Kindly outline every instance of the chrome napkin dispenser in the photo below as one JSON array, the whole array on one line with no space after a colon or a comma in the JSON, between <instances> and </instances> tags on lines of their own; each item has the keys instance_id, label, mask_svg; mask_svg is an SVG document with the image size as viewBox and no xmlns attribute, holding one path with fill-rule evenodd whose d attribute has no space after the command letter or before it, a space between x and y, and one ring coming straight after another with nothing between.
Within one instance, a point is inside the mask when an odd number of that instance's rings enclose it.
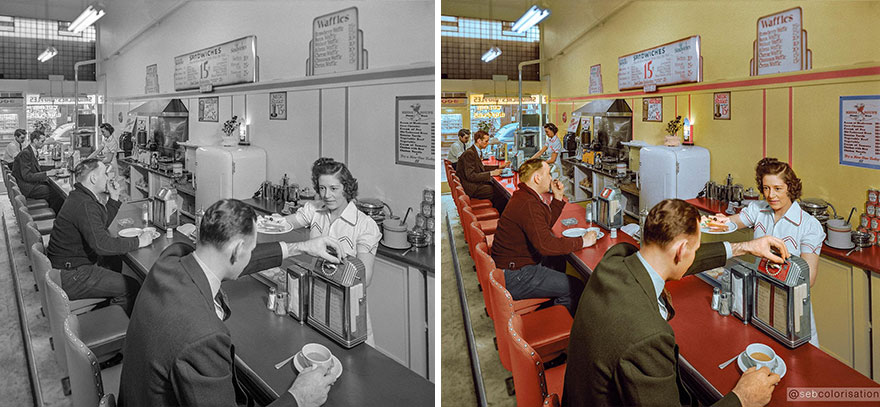
<instances>
[{"instance_id":1,"label":"chrome napkin dispenser","mask_svg":"<svg viewBox=\"0 0 880 407\"><path fill-rule=\"evenodd\" d=\"M293 263L287 269L287 285L288 301L287 308L288 314L301 323L305 323L308 315L309 293L310 286L309 277L312 265L309 261L311 257L307 255L299 255L291 257Z\"/></svg>"},{"instance_id":2,"label":"chrome napkin dispenser","mask_svg":"<svg viewBox=\"0 0 880 407\"><path fill-rule=\"evenodd\" d=\"M760 259L756 266L751 291L753 299L751 309L751 323L756 327L789 348L794 348L809 342L812 332L811 328L810 271L807 262L798 256L791 256L782 265L770 263L766 258Z\"/></svg>"},{"instance_id":3,"label":"chrome napkin dispenser","mask_svg":"<svg viewBox=\"0 0 880 407\"><path fill-rule=\"evenodd\" d=\"M155 198L151 198L152 202L152 222L158 227L165 230L179 226L179 213L177 201L177 194L176 189L162 187Z\"/></svg>"},{"instance_id":4,"label":"chrome napkin dispenser","mask_svg":"<svg viewBox=\"0 0 880 407\"><path fill-rule=\"evenodd\" d=\"M310 270L309 287L308 324L326 335L345 348L351 348L367 340L367 323L366 270L362 261L353 256L347 256L342 264L336 264L315 258Z\"/></svg>"},{"instance_id":5,"label":"chrome napkin dispenser","mask_svg":"<svg viewBox=\"0 0 880 407\"><path fill-rule=\"evenodd\" d=\"M619 188L615 187L605 187L596 198L596 204L593 205L596 212L594 217L599 225L606 229L619 228L623 226L624 222L623 211L626 206L626 199L621 192Z\"/></svg>"},{"instance_id":6,"label":"chrome napkin dispenser","mask_svg":"<svg viewBox=\"0 0 880 407\"><path fill-rule=\"evenodd\" d=\"M753 264L744 262L735 258L729 260L725 268L729 274L728 287L722 288L722 292L731 292L730 313L741 320L746 324L750 323L751 315L751 306L754 300L752 287L756 268Z\"/></svg>"}]
</instances>

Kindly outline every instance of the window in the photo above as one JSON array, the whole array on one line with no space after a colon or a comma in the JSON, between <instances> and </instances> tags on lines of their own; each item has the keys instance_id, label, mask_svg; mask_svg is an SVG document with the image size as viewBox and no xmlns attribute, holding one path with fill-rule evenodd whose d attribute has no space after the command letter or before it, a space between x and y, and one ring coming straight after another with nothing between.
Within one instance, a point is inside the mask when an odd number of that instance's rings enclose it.
<instances>
[{"instance_id":1,"label":"window","mask_svg":"<svg viewBox=\"0 0 880 407\"><path fill-rule=\"evenodd\" d=\"M509 79L516 80L518 76L518 64L523 61L538 59L540 55L540 28L536 26L523 33L515 33L510 30L514 22L508 21L478 19L450 16L441 16L441 67L442 79L492 79L492 75L507 75ZM480 58L491 46L498 46L502 51L501 56L488 63L483 63ZM523 80L539 80L538 65L530 65L523 68Z\"/></svg>"},{"instance_id":2,"label":"window","mask_svg":"<svg viewBox=\"0 0 880 407\"><path fill-rule=\"evenodd\" d=\"M94 59L96 54L96 32L94 27L90 27L78 34L69 33L66 29L70 22L4 16L0 16L0 73L3 79L47 79L49 75L63 75L68 81L74 78L73 66L75 62ZM49 46L54 46L58 51L58 55L43 64L35 58ZM80 80L95 81L95 70L93 65L80 68Z\"/></svg>"}]
</instances>

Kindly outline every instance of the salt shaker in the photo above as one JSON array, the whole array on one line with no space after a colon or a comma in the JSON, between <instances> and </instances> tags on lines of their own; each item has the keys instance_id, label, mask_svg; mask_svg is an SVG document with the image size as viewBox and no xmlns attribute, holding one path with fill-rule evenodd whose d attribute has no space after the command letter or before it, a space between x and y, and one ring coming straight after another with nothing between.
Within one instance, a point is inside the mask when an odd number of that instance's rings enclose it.
<instances>
[{"instance_id":1,"label":"salt shaker","mask_svg":"<svg viewBox=\"0 0 880 407\"><path fill-rule=\"evenodd\" d=\"M714 288L713 290L713 294L712 298L711 307L713 310L718 311L720 307L720 289L718 288Z\"/></svg>"},{"instance_id":2,"label":"salt shaker","mask_svg":"<svg viewBox=\"0 0 880 407\"><path fill-rule=\"evenodd\" d=\"M275 310L276 296L276 291L275 287L270 287L269 290L268 298L267 303L267 309L271 310Z\"/></svg>"},{"instance_id":3,"label":"salt shaker","mask_svg":"<svg viewBox=\"0 0 880 407\"><path fill-rule=\"evenodd\" d=\"M166 237L169 239L173 239L173 228L171 227L167 227L166 232Z\"/></svg>"},{"instance_id":4,"label":"salt shaker","mask_svg":"<svg viewBox=\"0 0 880 407\"><path fill-rule=\"evenodd\" d=\"M279 316L283 316L287 314L287 292L281 292L276 294L275 314Z\"/></svg>"},{"instance_id":5,"label":"salt shaker","mask_svg":"<svg viewBox=\"0 0 880 407\"><path fill-rule=\"evenodd\" d=\"M719 314L723 316L729 316L730 312L731 293L725 292L720 295Z\"/></svg>"},{"instance_id":6,"label":"salt shaker","mask_svg":"<svg viewBox=\"0 0 880 407\"><path fill-rule=\"evenodd\" d=\"M611 228L610 233L610 238L612 239L616 239L617 237L617 228Z\"/></svg>"}]
</instances>

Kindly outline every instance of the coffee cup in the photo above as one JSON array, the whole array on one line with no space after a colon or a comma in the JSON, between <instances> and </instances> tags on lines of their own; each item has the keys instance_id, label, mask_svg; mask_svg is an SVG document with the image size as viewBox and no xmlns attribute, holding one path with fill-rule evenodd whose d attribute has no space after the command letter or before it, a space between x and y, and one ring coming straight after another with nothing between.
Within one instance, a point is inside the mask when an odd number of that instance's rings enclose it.
<instances>
[{"instance_id":1,"label":"coffee cup","mask_svg":"<svg viewBox=\"0 0 880 407\"><path fill-rule=\"evenodd\" d=\"M155 236L157 233L157 231L155 227L150 226L142 229L142 232L147 233L149 233L150 236Z\"/></svg>"},{"instance_id":2,"label":"coffee cup","mask_svg":"<svg viewBox=\"0 0 880 407\"><path fill-rule=\"evenodd\" d=\"M326 367L330 367L333 363L332 358L332 354L328 348L323 345L316 343L309 343L304 345L301 351L303 361L306 366L305 367L313 366Z\"/></svg>"},{"instance_id":3,"label":"coffee cup","mask_svg":"<svg viewBox=\"0 0 880 407\"><path fill-rule=\"evenodd\" d=\"M776 367L777 362L776 359L777 356L771 347L760 343L754 343L747 346L746 351L747 356L758 370L759 368L766 367L771 370Z\"/></svg>"}]
</instances>

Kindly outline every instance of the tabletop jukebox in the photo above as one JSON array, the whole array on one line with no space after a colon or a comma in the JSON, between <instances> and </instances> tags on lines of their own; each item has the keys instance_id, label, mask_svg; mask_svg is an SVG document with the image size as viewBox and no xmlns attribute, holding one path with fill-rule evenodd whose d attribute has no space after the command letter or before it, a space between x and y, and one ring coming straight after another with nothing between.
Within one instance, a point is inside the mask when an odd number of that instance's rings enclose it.
<instances>
[{"instance_id":1,"label":"tabletop jukebox","mask_svg":"<svg viewBox=\"0 0 880 407\"><path fill-rule=\"evenodd\" d=\"M755 268L751 285L751 323L756 327L790 348L794 348L810 341L812 332L811 327L810 271L808 264L799 256L791 256L782 264L770 263L766 258L760 259L757 265L749 265Z\"/></svg>"},{"instance_id":2,"label":"tabletop jukebox","mask_svg":"<svg viewBox=\"0 0 880 407\"><path fill-rule=\"evenodd\" d=\"M344 347L350 348L367 340L367 302L365 284L366 270L362 261L350 255L339 265L315 258L310 267L308 312L307 323Z\"/></svg>"}]
</instances>

